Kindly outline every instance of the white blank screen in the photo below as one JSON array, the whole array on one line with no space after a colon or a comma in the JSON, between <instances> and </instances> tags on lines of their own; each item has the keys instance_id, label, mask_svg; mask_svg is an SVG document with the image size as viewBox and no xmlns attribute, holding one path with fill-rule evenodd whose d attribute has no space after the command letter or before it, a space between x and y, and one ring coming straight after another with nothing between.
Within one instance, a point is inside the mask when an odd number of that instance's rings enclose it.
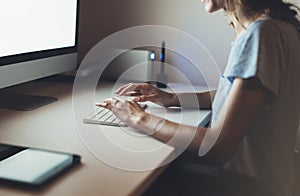
<instances>
[{"instance_id":1,"label":"white blank screen","mask_svg":"<svg viewBox=\"0 0 300 196\"><path fill-rule=\"evenodd\" d=\"M1 27L0 36L0 57L31 52L68 47L75 45L76 29L76 20L77 0L0 0L0 23Z\"/></svg>"}]
</instances>

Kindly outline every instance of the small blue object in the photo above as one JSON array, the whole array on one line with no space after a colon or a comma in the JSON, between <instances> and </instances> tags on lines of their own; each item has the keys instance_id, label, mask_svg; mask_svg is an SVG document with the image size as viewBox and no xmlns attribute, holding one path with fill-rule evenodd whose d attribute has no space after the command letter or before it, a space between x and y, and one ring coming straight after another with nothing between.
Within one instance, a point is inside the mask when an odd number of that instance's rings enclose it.
<instances>
[{"instance_id":1,"label":"small blue object","mask_svg":"<svg viewBox=\"0 0 300 196\"><path fill-rule=\"evenodd\" d=\"M166 45L164 41L162 43L160 57L160 61L164 63L165 61L165 49Z\"/></svg>"},{"instance_id":2,"label":"small blue object","mask_svg":"<svg viewBox=\"0 0 300 196\"><path fill-rule=\"evenodd\" d=\"M164 58L164 54L162 52L160 55L160 60L162 61Z\"/></svg>"},{"instance_id":3,"label":"small blue object","mask_svg":"<svg viewBox=\"0 0 300 196\"><path fill-rule=\"evenodd\" d=\"M150 56L150 60L153 61L156 59L156 53L153 51L151 51Z\"/></svg>"}]
</instances>

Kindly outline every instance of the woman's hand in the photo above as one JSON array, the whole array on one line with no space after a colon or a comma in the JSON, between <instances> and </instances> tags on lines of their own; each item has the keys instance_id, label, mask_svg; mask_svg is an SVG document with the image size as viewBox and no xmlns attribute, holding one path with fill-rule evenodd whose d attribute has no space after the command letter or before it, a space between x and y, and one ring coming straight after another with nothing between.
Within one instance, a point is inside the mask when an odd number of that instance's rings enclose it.
<instances>
[{"instance_id":1,"label":"woman's hand","mask_svg":"<svg viewBox=\"0 0 300 196\"><path fill-rule=\"evenodd\" d=\"M123 100L117 97L113 97L115 98L105 100L101 103L96 103L96 106L103 107L108 109L112 111L118 118L124 122L129 126L137 129L141 128L140 125L145 123L149 121L149 114L144 111L145 108L142 107L137 103L133 101Z\"/></svg>"},{"instance_id":2,"label":"woman's hand","mask_svg":"<svg viewBox=\"0 0 300 196\"><path fill-rule=\"evenodd\" d=\"M166 92L159 89L149 84L145 83L136 83L138 84L133 83L129 83L117 89L115 93L120 96L134 96L133 101L138 102L142 102L149 101L162 105L166 107L173 106L179 106L178 99L176 95L176 94Z\"/></svg>"}]
</instances>

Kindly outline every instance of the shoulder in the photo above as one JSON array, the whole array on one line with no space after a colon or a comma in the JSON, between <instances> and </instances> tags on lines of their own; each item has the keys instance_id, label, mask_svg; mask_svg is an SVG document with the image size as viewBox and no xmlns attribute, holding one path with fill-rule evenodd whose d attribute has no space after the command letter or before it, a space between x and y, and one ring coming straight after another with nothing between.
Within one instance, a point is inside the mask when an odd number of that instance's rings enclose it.
<instances>
[{"instance_id":1,"label":"shoulder","mask_svg":"<svg viewBox=\"0 0 300 196\"><path fill-rule=\"evenodd\" d=\"M248 36L255 36L259 38L261 37L274 38L278 37L278 38L285 34L290 34L297 33L297 31L295 27L291 24L284 21L279 20L271 18L265 18L253 22L248 28L247 31Z\"/></svg>"},{"instance_id":2,"label":"shoulder","mask_svg":"<svg viewBox=\"0 0 300 196\"><path fill-rule=\"evenodd\" d=\"M266 37L273 37L280 34L280 30L284 24L281 21L269 18L264 18L266 19L261 19L253 22L248 28L246 32L248 38L249 37L253 37L253 36L257 38Z\"/></svg>"},{"instance_id":3,"label":"shoulder","mask_svg":"<svg viewBox=\"0 0 300 196\"><path fill-rule=\"evenodd\" d=\"M250 24L249 28L250 32L252 30L274 30L278 28L279 25L280 27L283 23L284 22L275 19L269 18L263 18L265 19L260 19L255 21Z\"/></svg>"},{"instance_id":4,"label":"shoulder","mask_svg":"<svg viewBox=\"0 0 300 196\"><path fill-rule=\"evenodd\" d=\"M267 46L265 47L273 46L279 44L282 40L282 36L287 33L289 24L285 22L278 20L270 18L265 18L253 22L251 23L245 32L239 39L234 42L233 46L239 50L241 50L241 48L249 50L251 48L257 50L262 46Z\"/></svg>"}]
</instances>

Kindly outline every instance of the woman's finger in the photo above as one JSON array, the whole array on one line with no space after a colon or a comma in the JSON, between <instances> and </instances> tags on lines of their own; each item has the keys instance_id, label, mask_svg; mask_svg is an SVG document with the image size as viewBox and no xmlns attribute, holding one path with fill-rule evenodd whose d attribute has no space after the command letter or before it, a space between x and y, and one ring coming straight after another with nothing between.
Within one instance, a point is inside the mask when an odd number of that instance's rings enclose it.
<instances>
[{"instance_id":1,"label":"woman's finger","mask_svg":"<svg viewBox=\"0 0 300 196\"><path fill-rule=\"evenodd\" d=\"M116 94L120 96L125 96L127 92L128 93L129 92L138 90L139 84L136 84L130 83L126 85L122 87L121 87L115 91Z\"/></svg>"},{"instance_id":2,"label":"woman's finger","mask_svg":"<svg viewBox=\"0 0 300 196\"><path fill-rule=\"evenodd\" d=\"M96 102L95 105L99 107L107 108L107 109L111 110L111 101L113 100L109 99L107 99L102 102Z\"/></svg>"},{"instance_id":3,"label":"woman's finger","mask_svg":"<svg viewBox=\"0 0 300 196\"><path fill-rule=\"evenodd\" d=\"M119 88L114 92L117 94L118 94L123 91L123 89L127 88L130 84L131 86L130 82L129 84L127 84Z\"/></svg>"},{"instance_id":4,"label":"woman's finger","mask_svg":"<svg viewBox=\"0 0 300 196\"><path fill-rule=\"evenodd\" d=\"M127 101L123 99L118 97L114 97L112 100L112 106L115 108L122 108L123 106L126 102Z\"/></svg>"},{"instance_id":5,"label":"woman's finger","mask_svg":"<svg viewBox=\"0 0 300 196\"><path fill-rule=\"evenodd\" d=\"M144 85L149 85L147 84L141 84L139 83L135 84L131 83L126 85L122 87L121 87L115 91L116 94L120 96L135 96L130 94L134 92L137 93L141 93L141 91L147 89L148 87Z\"/></svg>"},{"instance_id":6,"label":"woman's finger","mask_svg":"<svg viewBox=\"0 0 300 196\"><path fill-rule=\"evenodd\" d=\"M151 95L144 95L138 96L133 99L135 102L147 102L145 101L156 102L158 97L158 96L157 94L153 94Z\"/></svg>"},{"instance_id":7,"label":"woman's finger","mask_svg":"<svg viewBox=\"0 0 300 196\"><path fill-rule=\"evenodd\" d=\"M138 96L142 95L141 91L139 90L135 90L137 91L130 91L126 93L125 92L125 96Z\"/></svg>"}]
</instances>

